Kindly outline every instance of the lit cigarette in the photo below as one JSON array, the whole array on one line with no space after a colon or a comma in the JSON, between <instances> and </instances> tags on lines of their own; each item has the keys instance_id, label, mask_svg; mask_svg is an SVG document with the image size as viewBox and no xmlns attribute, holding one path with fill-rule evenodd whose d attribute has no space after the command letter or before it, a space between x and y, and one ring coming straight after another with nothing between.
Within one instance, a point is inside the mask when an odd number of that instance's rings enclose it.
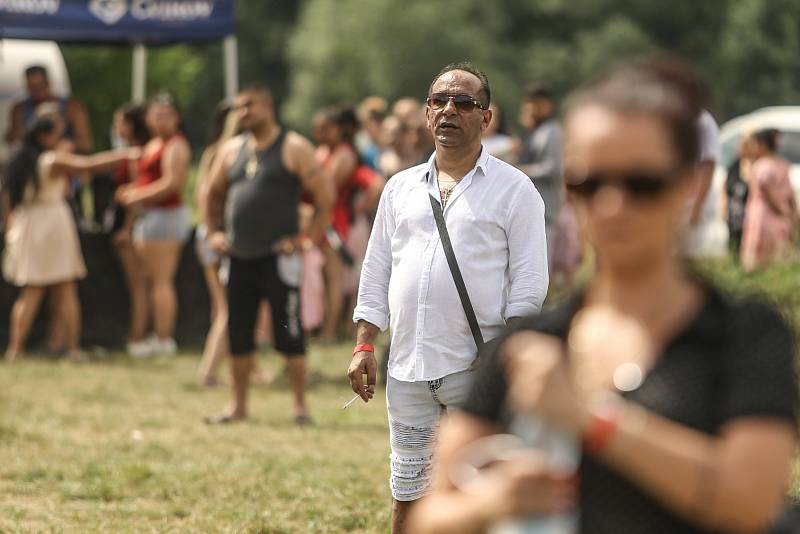
<instances>
[{"instance_id":1,"label":"lit cigarette","mask_svg":"<svg viewBox=\"0 0 800 534\"><path fill-rule=\"evenodd\" d=\"M360 398L360 395L356 395L346 403L344 404L342 408L343 410L348 408L353 402ZM364 385L363 387L364 391L367 391L369 387L368 385Z\"/></svg>"},{"instance_id":2,"label":"lit cigarette","mask_svg":"<svg viewBox=\"0 0 800 534\"><path fill-rule=\"evenodd\" d=\"M344 404L342 408L343 410L346 409L354 402L361 397L359 396L361 395L356 395L346 403Z\"/></svg>"}]
</instances>

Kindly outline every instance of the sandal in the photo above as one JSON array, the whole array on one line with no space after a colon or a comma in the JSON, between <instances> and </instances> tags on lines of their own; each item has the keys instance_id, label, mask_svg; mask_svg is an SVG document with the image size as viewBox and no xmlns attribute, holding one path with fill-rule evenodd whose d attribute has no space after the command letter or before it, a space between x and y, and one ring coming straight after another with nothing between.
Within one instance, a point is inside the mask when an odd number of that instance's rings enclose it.
<instances>
[{"instance_id":1,"label":"sandal","mask_svg":"<svg viewBox=\"0 0 800 534\"><path fill-rule=\"evenodd\" d=\"M219 414L217 415L204 417L203 421L208 425L224 425L232 423L243 422L247 418L239 416L234 416L230 414Z\"/></svg>"},{"instance_id":2,"label":"sandal","mask_svg":"<svg viewBox=\"0 0 800 534\"><path fill-rule=\"evenodd\" d=\"M312 426L314 423L310 416L305 414L301 414L295 416L294 420L296 425L303 427L304 426Z\"/></svg>"}]
</instances>

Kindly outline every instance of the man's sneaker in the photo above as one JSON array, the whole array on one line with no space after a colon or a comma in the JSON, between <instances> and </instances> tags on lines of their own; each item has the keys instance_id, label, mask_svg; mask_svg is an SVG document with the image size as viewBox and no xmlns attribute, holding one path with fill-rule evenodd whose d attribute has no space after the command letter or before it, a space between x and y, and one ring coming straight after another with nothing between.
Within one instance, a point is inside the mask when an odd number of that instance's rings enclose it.
<instances>
[{"instance_id":1,"label":"man's sneaker","mask_svg":"<svg viewBox=\"0 0 800 534\"><path fill-rule=\"evenodd\" d=\"M143 339L139 341L129 341L126 346L126 353L135 358L147 358L153 355L153 344L150 339Z\"/></svg>"}]
</instances>

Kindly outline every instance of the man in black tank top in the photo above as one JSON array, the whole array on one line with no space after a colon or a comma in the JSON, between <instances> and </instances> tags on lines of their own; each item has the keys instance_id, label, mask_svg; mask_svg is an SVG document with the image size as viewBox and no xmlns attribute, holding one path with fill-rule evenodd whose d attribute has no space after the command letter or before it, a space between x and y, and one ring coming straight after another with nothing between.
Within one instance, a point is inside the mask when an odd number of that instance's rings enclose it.
<instances>
[{"instance_id":1,"label":"man in black tank top","mask_svg":"<svg viewBox=\"0 0 800 534\"><path fill-rule=\"evenodd\" d=\"M206 419L211 423L222 423L246 419L247 415L247 397L250 377L255 363L254 333L258 307L261 299L267 299L271 307L276 349L286 357L288 375L295 402L295 419L298 424L309 424L304 395L307 370L305 360L305 342L301 323L299 286L303 262L297 253L303 240L319 241L329 220L334 197L334 187L320 171L315 159L313 145L298 133L286 131L276 122L270 92L262 87L250 87L239 92L234 107L244 133L225 144L211 171L209 195L201 211L209 232L208 242L212 249L229 258L228 292L228 328L234 396L230 408L220 415ZM303 189L313 195L316 213L307 236L298 236L298 207Z\"/></svg>"}]
</instances>

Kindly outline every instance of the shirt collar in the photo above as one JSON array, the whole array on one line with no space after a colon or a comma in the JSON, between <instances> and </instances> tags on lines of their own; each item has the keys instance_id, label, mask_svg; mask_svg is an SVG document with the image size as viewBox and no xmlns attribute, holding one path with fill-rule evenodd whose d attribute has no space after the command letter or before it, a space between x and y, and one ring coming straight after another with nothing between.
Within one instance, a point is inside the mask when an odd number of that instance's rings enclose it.
<instances>
[{"instance_id":1,"label":"shirt collar","mask_svg":"<svg viewBox=\"0 0 800 534\"><path fill-rule=\"evenodd\" d=\"M487 175L487 171L489 159L489 153L482 144L480 154L473 169L467 173L467 175L474 174L474 171L479 170L485 175ZM429 158L426 166L424 167L425 173L420 177L420 181L424 182L428 182L431 178L435 178L437 175L437 171L435 163L436 152L434 151Z\"/></svg>"}]
</instances>

